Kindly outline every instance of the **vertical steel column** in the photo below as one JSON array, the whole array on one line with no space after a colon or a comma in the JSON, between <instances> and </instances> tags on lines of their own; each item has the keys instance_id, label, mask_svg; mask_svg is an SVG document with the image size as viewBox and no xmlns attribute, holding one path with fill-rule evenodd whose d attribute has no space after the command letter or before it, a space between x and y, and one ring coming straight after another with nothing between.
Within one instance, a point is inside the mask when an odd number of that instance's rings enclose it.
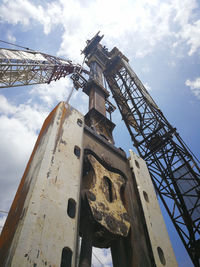
<instances>
[{"instance_id":1,"label":"vertical steel column","mask_svg":"<svg viewBox=\"0 0 200 267\"><path fill-rule=\"evenodd\" d=\"M141 267L160 266L164 265L171 266L177 266L175 257L171 248L169 239L165 227L155 228L155 223L152 230L150 229L151 223L148 216L157 214L159 223L163 223L162 216L155 199L155 195L151 191L153 187L151 183L150 192L152 197L152 202L156 207L156 211L149 214L147 209L145 209L141 201L136 178L143 178L144 173L148 180L150 180L149 174L144 162L141 173L136 170L131 172L129 164L126 155L113 146L114 142L110 142L109 135L103 133L107 131L109 123L105 119L104 109L107 92L102 83L102 73L107 74L107 69L114 72L113 66L117 65L110 61L112 56L114 62L120 57L125 58L116 47L110 53L103 47L99 43L102 37L97 34L88 42L86 47L83 51L87 59L87 64L90 68L90 80L84 88L84 92L89 95L90 99L89 106L90 110L85 117L84 141L85 159L88 159L88 154L94 157L90 163L92 166L91 170L90 181L88 182L88 176L83 177L83 185L85 177L86 184L85 188L89 190L88 200L93 216L96 221L98 226L93 235L93 245L99 247L111 247L113 262L114 267ZM169 252L163 255L163 251L158 244L155 252L156 240L160 242L159 235L163 238L162 242L166 242ZM130 228L126 235L118 230L123 229L124 220L128 220ZM121 201L126 212L119 208L115 210L115 205ZM121 102L122 110L127 110L128 102ZM121 175L125 181L123 185L120 184L120 178L117 174ZM106 187L104 183L105 178L109 180L109 185ZM106 196L107 190L109 193L108 201L112 204L107 203ZM96 184L99 184L98 190L93 190ZM164 258L169 255L169 260ZM158 231L158 233L154 235L154 231ZM131 121L134 126L135 120ZM102 120L105 122L99 125ZM112 175L116 179L111 179ZM91 183L89 187L87 183ZM154 207L151 210L155 211ZM109 172L112 172L111 176Z\"/></svg>"},{"instance_id":2,"label":"vertical steel column","mask_svg":"<svg viewBox=\"0 0 200 267\"><path fill-rule=\"evenodd\" d=\"M84 232L82 237L81 248L79 264L79 267L89 267L91 266L92 258L92 253L93 239L94 223L89 220L87 220L84 225Z\"/></svg>"},{"instance_id":3,"label":"vertical steel column","mask_svg":"<svg viewBox=\"0 0 200 267\"><path fill-rule=\"evenodd\" d=\"M92 83L89 93L89 110L94 109L101 113L102 115L106 117L106 113L105 102L108 95L108 93L103 87L103 72L102 67L95 61L93 61L89 64L90 68L90 77L89 81L93 82Z\"/></svg>"},{"instance_id":4,"label":"vertical steel column","mask_svg":"<svg viewBox=\"0 0 200 267\"><path fill-rule=\"evenodd\" d=\"M176 260L170 241L161 211L159 205L151 178L148 170L145 161L132 151L130 149L130 166L133 172L138 190L139 196L141 203L144 215L150 241L151 245L156 266L164 266L169 267L173 266L174 267L178 266Z\"/></svg>"}]
</instances>

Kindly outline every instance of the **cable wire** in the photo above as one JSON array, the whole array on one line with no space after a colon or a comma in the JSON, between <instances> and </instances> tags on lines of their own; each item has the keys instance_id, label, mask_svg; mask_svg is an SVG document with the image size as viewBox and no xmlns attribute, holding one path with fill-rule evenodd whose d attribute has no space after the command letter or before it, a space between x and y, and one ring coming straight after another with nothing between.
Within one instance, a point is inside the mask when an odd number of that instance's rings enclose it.
<instances>
[{"instance_id":1,"label":"cable wire","mask_svg":"<svg viewBox=\"0 0 200 267\"><path fill-rule=\"evenodd\" d=\"M4 213L8 214L8 211L6 211L0 210L0 213Z\"/></svg>"},{"instance_id":2,"label":"cable wire","mask_svg":"<svg viewBox=\"0 0 200 267\"><path fill-rule=\"evenodd\" d=\"M18 45L17 45L13 43L8 42L6 41L0 40L0 42L8 44L14 46L22 48L28 50L34 51L34 50L29 48Z\"/></svg>"},{"instance_id":3,"label":"cable wire","mask_svg":"<svg viewBox=\"0 0 200 267\"><path fill-rule=\"evenodd\" d=\"M69 95L68 96L66 102L65 100L65 105L68 106L69 101L72 95L74 90L74 85L71 90Z\"/></svg>"}]
</instances>

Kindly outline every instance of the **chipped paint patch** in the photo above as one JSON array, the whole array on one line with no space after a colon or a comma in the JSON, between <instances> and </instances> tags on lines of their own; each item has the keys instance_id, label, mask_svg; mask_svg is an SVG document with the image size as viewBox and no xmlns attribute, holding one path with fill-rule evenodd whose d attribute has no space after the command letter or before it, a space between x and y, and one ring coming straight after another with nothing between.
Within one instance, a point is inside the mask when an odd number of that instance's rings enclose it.
<instances>
[{"instance_id":1,"label":"chipped paint patch","mask_svg":"<svg viewBox=\"0 0 200 267\"><path fill-rule=\"evenodd\" d=\"M127 236L129 231L130 226L129 217L121 198L121 189L125 184L125 180L120 174L109 171L92 155L88 155L87 157L89 161L92 166L92 170L91 170L84 179L90 182L88 183L89 191L87 192L87 196L89 203L94 219L103 226L110 232L116 235Z\"/></svg>"},{"instance_id":2,"label":"chipped paint patch","mask_svg":"<svg viewBox=\"0 0 200 267\"><path fill-rule=\"evenodd\" d=\"M82 152L79 159L74 155L74 147L78 146L82 151L83 128L77 124L77 119L84 121L82 114L72 108L66 109L65 105L62 101L50 114L45 121L23 176L3 230L0 240L0 266L47 266L56 267L60 265L62 249L67 246L73 251L72 263L75 264L76 258L75 259L77 242L76 238L77 232L78 212L73 219L68 216L67 211L67 204L69 198L76 200L78 211L82 160Z\"/></svg>"}]
</instances>

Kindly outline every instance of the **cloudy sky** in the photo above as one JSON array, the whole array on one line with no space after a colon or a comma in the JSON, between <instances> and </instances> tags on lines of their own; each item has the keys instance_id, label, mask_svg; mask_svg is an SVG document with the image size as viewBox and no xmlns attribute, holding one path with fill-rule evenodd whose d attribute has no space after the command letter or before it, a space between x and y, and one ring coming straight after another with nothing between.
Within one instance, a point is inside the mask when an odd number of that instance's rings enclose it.
<instances>
[{"instance_id":1,"label":"cloudy sky","mask_svg":"<svg viewBox=\"0 0 200 267\"><path fill-rule=\"evenodd\" d=\"M184 140L198 158L200 149L200 63L200 8L197 0L94 0L33 0L0 0L0 39L71 60L77 63L81 63L83 59L79 52L85 47L85 41L93 36L99 29L105 36L102 42L109 50L116 46L129 58L132 67L145 85L157 104L171 123L178 131ZM34 86L2 89L0 93L0 210L8 211L43 121L51 109L61 100L66 100L72 85L70 80L67 78L51 84ZM164 214L169 232L177 259L180 266L192 266L189 259L166 214ZM121 147L128 153L131 143L126 130L117 111L112 118L117 124L115 134L116 145ZM86 114L88 102L87 96L80 92L75 92L71 100L71 104L82 112ZM107 252L96 252L106 266L109 266L109 257ZM0 213L0 225L2 226L5 220L5 214ZM101 266L96 258L94 266ZM2 44L2 47L10 47Z\"/></svg>"}]
</instances>

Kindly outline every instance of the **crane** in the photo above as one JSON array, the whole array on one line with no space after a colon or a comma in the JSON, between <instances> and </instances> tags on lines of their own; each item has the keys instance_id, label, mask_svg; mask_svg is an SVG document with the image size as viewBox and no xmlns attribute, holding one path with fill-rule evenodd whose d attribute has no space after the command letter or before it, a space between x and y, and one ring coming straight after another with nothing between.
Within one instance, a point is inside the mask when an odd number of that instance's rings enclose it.
<instances>
[{"instance_id":1,"label":"crane","mask_svg":"<svg viewBox=\"0 0 200 267\"><path fill-rule=\"evenodd\" d=\"M81 70L81 66L78 64L73 64L70 60L66 60L40 52L25 50L8 49L0 48L0 88L12 87L21 86L41 84L48 83L48 85L51 81L55 81L70 74L77 72Z\"/></svg>"},{"instance_id":2,"label":"crane","mask_svg":"<svg viewBox=\"0 0 200 267\"><path fill-rule=\"evenodd\" d=\"M100 42L103 37L97 33L92 39L87 41L87 45L82 52L90 69L95 69L96 80L100 87L102 83L102 73L110 90L119 110L133 142L133 145L137 150L140 157L145 160L155 189L163 203L191 259L195 266L199 266L200 250L200 170L197 160L181 138L176 129L170 124L135 73L132 69L126 56L116 47L109 51L106 47L101 45ZM110 113L114 110L114 106L108 101L107 89L103 96L96 91L92 93L97 95L91 96L92 71L89 72L79 65L63 59L38 52L3 49L0 49L0 88L25 85L48 83L55 81L70 74L74 82L76 89L80 88L92 98L97 100L101 104L96 105L98 112L104 115L106 111ZM112 131L113 125L107 121L109 128L106 132L97 127L96 131L113 145ZM97 113L84 118L90 127L95 128L96 124L100 117ZM92 160L90 155L87 164L94 165L94 159ZM95 104L90 100L91 111ZM85 77L90 74L89 79ZM110 185L107 181L109 189ZM110 201L112 197L110 194Z\"/></svg>"}]
</instances>

